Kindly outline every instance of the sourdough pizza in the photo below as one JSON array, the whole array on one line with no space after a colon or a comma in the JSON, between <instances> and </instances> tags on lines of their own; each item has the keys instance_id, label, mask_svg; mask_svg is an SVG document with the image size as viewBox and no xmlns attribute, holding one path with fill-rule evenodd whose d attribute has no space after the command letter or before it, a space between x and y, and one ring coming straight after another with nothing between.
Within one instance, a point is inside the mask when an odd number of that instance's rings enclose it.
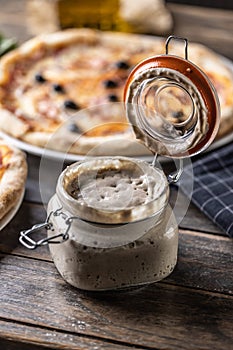
<instances>
[{"instance_id":1,"label":"sourdough pizza","mask_svg":"<svg viewBox=\"0 0 233 350\"><path fill-rule=\"evenodd\" d=\"M24 153L15 148L8 145L2 140L0 140L0 220L16 205L18 204L18 201L24 191L24 187L27 173L27 167Z\"/></svg>"},{"instance_id":2,"label":"sourdough pizza","mask_svg":"<svg viewBox=\"0 0 233 350\"><path fill-rule=\"evenodd\" d=\"M153 55L164 54L165 46L165 39L137 35L120 33L102 32L86 29L72 29L64 31L40 36L30 40L14 51L6 55L0 62L0 128L4 132L27 143L42 147L46 145L50 139L49 148L72 153L84 154L96 145L100 144L104 141L109 141L108 153L119 154L119 136L125 141L120 144L120 153L128 154L140 152L133 147L129 147L129 140L134 140L134 135L125 118L125 114L120 104L115 103L123 101L123 88L130 71L141 60ZM221 106L221 123L218 138L233 131L233 83L232 72L220 57L206 48L198 44L189 44L189 59L206 72L218 92ZM176 43L172 49L176 55L183 56L184 47ZM56 132L63 125L62 132ZM76 119L72 118L73 114L77 114ZM50 138L55 133L56 137ZM106 103L109 107L104 108Z\"/></svg>"}]
</instances>

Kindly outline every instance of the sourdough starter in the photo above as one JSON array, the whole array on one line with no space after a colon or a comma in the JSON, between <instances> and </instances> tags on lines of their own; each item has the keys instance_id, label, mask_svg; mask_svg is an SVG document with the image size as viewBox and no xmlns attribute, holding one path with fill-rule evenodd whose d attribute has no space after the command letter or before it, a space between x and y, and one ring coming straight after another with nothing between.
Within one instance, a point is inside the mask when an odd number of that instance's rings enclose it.
<instances>
[{"instance_id":1,"label":"sourdough starter","mask_svg":"<svg viewBox=\"0 0 233 350\"><path fill-rule=\"evenodd\" d=\"M108 290L122 288L150 283L160 280L170 274L176 264L178 240L177 224L170 208L167 204L168 191L162 171L151 167L146 163L147 173L141 167L140 161L132 161L126 158L122 158L114 163L115 160L103 160L104 168L99 161L92 161L90 175L86 172L86 165L81 171L74 167L66 170L61 179L63 187L62 191L57 190L57 194L50 200L48 212L63 206L62 215L51 218L55 232L63 232L67 229L64 217L74 216L74 211L70 212L66 210L67 198L71 203L75 202L76 206L72 207L77 215L73 221L69 233L69 239L64 243L50 246L52 257L58 270L66 281L76 287L86 290ZM126 210L128 222L114 224L115 219L119 220L119 211L122 216ZM109 216L108 224L96 222L99 213L103 216ZM89 211L89 219L93 213L93 220L84 220L78 215ZM130 216L130 212L137 213L139 217ZM150 215L145 217L145 211L147 207ZM54 235L53 231L49 231L48 235ZM65 201L63 197L64 193L67 197ZM140 211L141 206L145 209Z\"/></svg>"}]
</instances>

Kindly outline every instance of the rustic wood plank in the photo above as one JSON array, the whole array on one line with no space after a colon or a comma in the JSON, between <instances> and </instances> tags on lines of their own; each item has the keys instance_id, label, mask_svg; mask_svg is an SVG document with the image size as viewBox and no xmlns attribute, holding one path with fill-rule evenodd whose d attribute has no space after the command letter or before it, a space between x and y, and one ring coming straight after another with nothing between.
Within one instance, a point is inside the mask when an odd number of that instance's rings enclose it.
<instances>
[{"instance_id":1,"label":"rustic wood plank","mask_svg":"<svg viewBox=\"0 0 233 350\"><path fill-rule=\"evenodd\" d=\"M71 332L75 334L82 334L114 341L137 345L145 348L150 347L160 349L170 348L177 349L230 349L233 339L232 319L233 309L233 297L210 292L206 292L160 283L154 284L147 288L132 292L124 293L85 293L69 286L62 280L51 263L2 254L1 259L1 279L0 302L3 306L0 310L0 317L5 319L53 329Z\"/></svg>"},{"instance_id":2,"label":"rustic wood plank","mask_svg":"<svg viewBox=\"0 0 233 350\"><path fill-rule=\"evenodd\" d=\"M133 349L126 344L120 345L92 338L70 333L66 333L49 329L32 326L25 324L16 323L5 320L0 320L0 348L6 350L14 350L18 349L29 350L56 349L66 350L78 350L87 349L92 350L105 349L109 350L110 349L116 350Z\"/></svg>"},{"instance_id":3,"label":"rustic wood plank","mask_svg":"<svg viewBox=\"0 0 233 350\"><path fill-rule=\"evenodd\" d=\"M216 291L233 295L233 243L232 239L213 235L206 235L206 234L189 231L180 230L179 241L178 263L174 271L165 281L170 283L198 288L211 291Z\"/></svg>"},{"instance_id":4,"label":"rustic wood plank","mask_svg":"<svg viewBox=\"0 0 233 350\"><path fill-rule=\"evenodd\" d=\"M172 275L166 281L174 284L212 291L210 290L231 294L233 293L233 242L230 238L202 233L198 233L194 231L180 230L179 246L178 263ZM45 208L39 205L24 203L17 215L7 227L1 232L0 239L0 252L28 257L41 260L52 261L47 247L41 247L32 251L27 249L19 244L18 239L18 234L20 230L27 228L36 223L43 222L46 216ZM33 237L40 239L44 237L47 232L43 231L38 233ZM28 219L25 224L25 217Z\"/></svg>"},{"instance_id":5,"label":"rustic wood plank","mask_svg":"<svg viewBox=\"0 0 233 350\"><path fill-rule=\"evenodd\" d=\"M47 215L45 209L42 205L31 204L27 203L23 203L20 209L14 218L0 233L0 251L7 253L18 254L22 256L30 256L34 258L47 260L51 260L47 247L41 247L35 250L31 251L22 246L19 242L19 232L22 230L27 229L37 223L41 223L45 221ZM37 239L41 239L45 237L47 231L41 231L33 238Z\"/></svg>"}]
</instances>

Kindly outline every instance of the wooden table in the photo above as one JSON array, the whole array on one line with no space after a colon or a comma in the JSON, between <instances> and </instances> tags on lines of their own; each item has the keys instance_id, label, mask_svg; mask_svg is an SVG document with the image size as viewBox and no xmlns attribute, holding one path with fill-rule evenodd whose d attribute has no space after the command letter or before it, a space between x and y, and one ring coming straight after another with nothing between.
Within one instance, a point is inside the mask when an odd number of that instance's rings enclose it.
<instances>
[{"instance_id":1,"label":"wooden table","mask_svg":"<svg viewBox=\"0 0 233 350\"><path fill-rule=\"evenodd\" d=\"M147 349L233 349L233 241L227 237L200 212L192 204L180 225L178 264L171 276L160 282L139 291L106 295L82 292L66 284L57 272L46 247L42 247L34 251L27 250L18 243L18 232L45 219L46 213L39 196L38 175L40 159L36 156L28 155L29 173L25 198L21 208L16 216L0 235L0 348L6 350L10 349L31 350L48 348L53 349ZM175 21L175 34L184 35L217 48L219 52L233 59L232 44L232 12L200 9L170 5ZM4 29L5 33L10 35L15 34L22 41L29 36L23 19L24 9L24 1L7 1L0 1L0 30ZM172 201L176 196L176 190L172 188ZM49 191L53 192L54 181Z\"/></svg>"}]
</instances>

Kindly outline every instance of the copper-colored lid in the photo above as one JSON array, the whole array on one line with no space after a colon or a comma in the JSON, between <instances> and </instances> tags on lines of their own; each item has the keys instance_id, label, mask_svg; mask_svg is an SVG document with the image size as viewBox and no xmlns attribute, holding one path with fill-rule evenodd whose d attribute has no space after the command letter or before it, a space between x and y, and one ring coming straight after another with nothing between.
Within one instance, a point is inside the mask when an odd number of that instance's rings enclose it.
<instances>
[{"instance_id":1,"label":"copper-colored lid","mask_svg":"<svg viewBox=\"0 0 233 350\"><path fill-rule=\"evenodd\" d=\"M206 110L207 121L209 125L206 133L197 144L188 150L189 155L194 155L198 153L209 146L214 139L217 133L219 125L220 114L219 101L215 90L212 84L206 74L200 70L197 66L186 59L181 58L174 55L162 55L148 58L137 65L130 74L126 82L124 92L124 103L133 103L128 97L129 90L132 83L137 77L143 73L163 68L172 70L185 77L193 84L200 94L205 106ZM181 157L188 156L183 153L174 155L177 157Z\"/></svg>"}]
</instances>

